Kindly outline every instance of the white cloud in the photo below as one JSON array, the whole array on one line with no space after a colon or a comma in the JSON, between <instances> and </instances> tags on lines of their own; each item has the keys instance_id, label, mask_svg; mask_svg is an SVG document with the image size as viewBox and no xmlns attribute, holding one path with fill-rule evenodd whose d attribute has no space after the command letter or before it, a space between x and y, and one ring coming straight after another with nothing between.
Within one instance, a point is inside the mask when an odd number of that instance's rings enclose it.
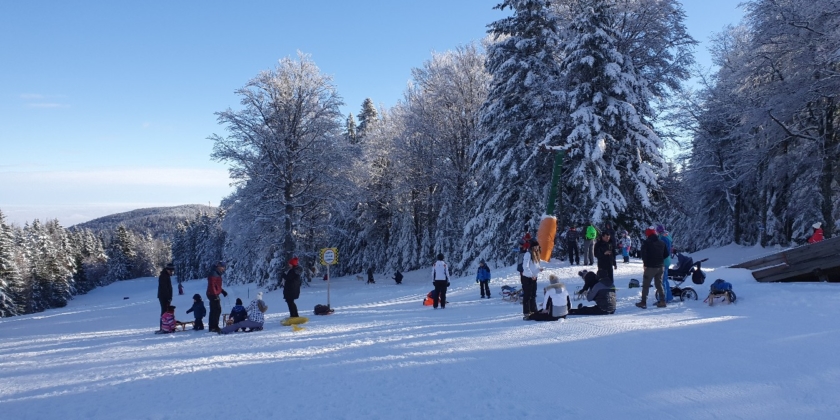
<instances>
[{"instance_id":1,"label":"white cloud","mask_svg":"<svg viewBox=\"0 0 840 420\"><path fill-rule=\"evenodd\" d=\"M227 186L231 183L226 170L218 169L161 168L150 167L144 168L97 169L54 171L0 171L0 184L13 185L29 184L33 189L43 185L65 185L72 187L82 185L87 187L98 186L142 186L177 187L204 187Z\"/></svg>"}]
</instances>

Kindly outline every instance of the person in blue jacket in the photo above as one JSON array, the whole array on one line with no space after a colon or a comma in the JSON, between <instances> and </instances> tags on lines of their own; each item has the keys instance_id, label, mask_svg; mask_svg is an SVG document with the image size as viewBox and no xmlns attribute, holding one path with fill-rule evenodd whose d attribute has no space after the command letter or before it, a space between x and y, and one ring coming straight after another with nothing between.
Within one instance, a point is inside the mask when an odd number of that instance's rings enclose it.
<instances>
[{"instance_id":1,"label":"person in blue jacket","mask_svg":"<svg viewBox=\"0 0 840 420\"><path fill-rule=\"evenodd\" d=\"M656 226L656 231L660 238L666 245L666 249L668 253L668 257L664 261L663 285L666 296L666 302L671 303L674 298L668 280L668 272L671 261L670 256L672 252L672 239L667 231L666 231L664 226L660 224Z\"/></svg>"},{"instance_id":2,"label":"person in blue jacket","mask_svg":"<svg viewBox=\"0 0 840 420\"><path fill-rule=\"evenodd\" d=\"M203 319L206 314L206 309L203 302L200 294L194 294L193 299L194 299L194 303L191 308L186 311L187 315L192 312L194 315L194 325L193 330L204 330Z\"/></svg>"},{"instance_id":3,"label":"person in blue jacket","mask_svg":"<svg viewBox=\"0 0 840 420\"><path fill-rule=\"evenodd\" d=\"M481 298L490 298L491 296L489 286L489 282L491 277L489 268L484 260L480 260L476 276L476 283L479 283L480 287L481 294Z\"/></svg>"},{"instance_id":4,"label":"person in blue jacket","mask_svg":"<svg viewBox=\"0 0 840 420\"><path fill-rule=\"evenodd\" d=\"M231 323L235 324L245 320L249 316L245 308L244 308L242 300L238 297L236 300L236 305L232 309L229 316L234 321Z\"/></svg>"}]
</instances>

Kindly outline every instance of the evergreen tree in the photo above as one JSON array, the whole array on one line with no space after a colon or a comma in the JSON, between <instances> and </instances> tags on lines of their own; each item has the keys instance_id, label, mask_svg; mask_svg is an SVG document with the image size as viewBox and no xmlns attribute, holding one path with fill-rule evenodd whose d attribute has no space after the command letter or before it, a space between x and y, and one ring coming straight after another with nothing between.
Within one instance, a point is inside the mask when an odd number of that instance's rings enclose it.
<instances>
[{"instance_id":1,"label":"evergreen tree","mask_svg":"<svg viewBox=\"0 0 840 420\"><path fill-rule=\"evenodd\" d=\"M356 133L356 142L362 141L368 132L378 121L378 113L371 98L366 98L363 102L361 110L358 116L359 122Z\"/></svg>"},{"instance_id":2,"label":"evergreen tree","mask_svg":"<svg viewBox=\"0 0 840 420\"><path fill-rule=\"evenodd\" d=\"M17 306L14 300L15 292L14 294L13 287L20 284L22 280L15 259L15 248L13 232L11 228L5 224L5 216L0 209L0 317L7 317L17 315Z\"/></svg>"},{"instance_id":3,"label":"evergreen tree","mask_svg":"<svg viewBox=\"0 0 840 420\"><path fill-rule=\"evenodd\" d=\"M511 9L512 15L489 25L494 42L487 47L486 68L492 77L487 100L482 107L480 121L488 136L477 143L473 157L473 177L479 184L471 189L468 201L473 209L464 230L464 253L461 259L461 268L469 267L476 259L496 260L509 264L514 262L516 255L511 250L516 240L522 236L523 226L529 225L533 230L545 205L545 199L552 169L553 155L539 151L542 143L559 141L555 138L562 113L562 101L558 60L562 45L559 37L557 17L546 2L541 0L505 0L495 7L501 10Z\"/></svg>"},{"instance_id":4,"label":"evergreen tree","mask_svg":"<svg viewBox=\"0 0 840 420\"><path fill-rule=\"evenodd\" d=\"M120 225L107 250L108 261L107 266L107 273L104 280L107 285L116 281L125 280L131 278L133 268L132 263L137 255L132 248L132 243L130 234L124 226Z\"/></svg>"},{"instance_id":5,"label":"evergreen tree","mask_svg":"<svg viewBox=\"0 0 840 420\"><path fill-rule=\"evenodd\" d=\"M660 150L663 145L648 119L652 97L646 80L634 67L633 60L617 49L619 38L613 28L616 10L611 0L582 0L569 30L561 63L568 111L568 119L562 124L558 142L551 143L569 151L565 168L567 208L573 220L591 220L598 223L604 220L621 219L635 221L652 220L649 213L653 202L660 195L659 178L665 174L665 166Z\"/></svg>"},{"instance_id":6,"label":"evergreen tree","mask_svg":"<svg viewBox=\"0 0 840 420\"><path fill-rule=\"evenodd\" d=\"M355 120L353 114L349 112L345 125L345 135L347 139L350 144L358 144L357 128Z\"/></svg>"}]
</instances>

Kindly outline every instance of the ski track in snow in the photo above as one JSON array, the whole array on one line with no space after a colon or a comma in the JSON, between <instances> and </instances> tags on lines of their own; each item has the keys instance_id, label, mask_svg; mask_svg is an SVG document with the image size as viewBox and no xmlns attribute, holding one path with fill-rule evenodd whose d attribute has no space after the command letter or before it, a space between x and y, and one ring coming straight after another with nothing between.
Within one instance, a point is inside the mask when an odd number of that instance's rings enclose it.
<instances>
[{"instance_id":1,"label":"ski track in snow","mask_svg":"<svg viewBox=\"0 0 840 420\"><path fill-rule=\"evenodd\" d=\"M513 267L493 268L492 299L481 299L473 276L452 280L447 308L435 310L420 303L432 287L428 270L406 273L402 286L387 282L381 273L377 284L367 285L350 276L333 280L331 298L336 314L321 317L310 315L312 306L326 302L326 283L317 280L303 290L297 306L310 320L299 333L278 324L288 313L280 291L266 293L266 328L261 332L221 336L201 331L154 336L157 321L156 278L120 282L73 299L66 308L0 320L0 412L12 419L79 418L173 419L194 416L213 418L248 417L326 419L463 418L584 417L610 417L620 419L745 419L836 418L840 413L840 359L836 356L840 334L840 284L757 284L745 269L715 268L752 257L761 249L729 246L698 256L709 257L706 285L694 286L700 300L670 304L667 309L635 309L641 290L625 288L630 278L641 279L641 265L636 259L616 270L618 309L614 316L578 317L543 323L521 321L521 305L500 300L501 285L519 283ZM733 283L739 299L735 305L702 303L714 278L720 277ZM557 274L571 291L583 283L576 273L582 268L552 261L539 280L538 302L549 273ZM185 281L185 294L175 298L178 320L192 320L185 312L194 293L203 294L206 281ZM247 302L257 293L253 285L231 286L222 311L228 312L236 296Z\"/></svg>"}]
</instances>

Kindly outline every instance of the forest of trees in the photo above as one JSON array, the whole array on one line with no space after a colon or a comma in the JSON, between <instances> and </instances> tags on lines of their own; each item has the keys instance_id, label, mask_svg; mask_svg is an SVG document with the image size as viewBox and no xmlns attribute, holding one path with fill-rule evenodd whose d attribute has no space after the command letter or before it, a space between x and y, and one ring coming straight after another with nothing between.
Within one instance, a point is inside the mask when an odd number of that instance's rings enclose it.
<instances>
[{"instance_id":1,"label":"forest of trees","mask_svg":"<svg viewBox=\"0 0 840 420\"><path fill-rule=\"evenodd\" d=\"M555 209L559 224L611 221L637 235L652 222L667 225L679 248L692 250L729 243L793 246L807 236L812 223L821 222L828 238L837 233L840 210L840 120L840 4L835 0L747 0L743 22L718 34L711 50L716 67L710 75L696 70L693 55L697 42L687 34L682 4L677 0L503 0L496 6L509 16L489 24L487 39L433 55L412 73L402 99L388 110L367 98L356 115L340 113L343 102L333 82L305 53L282 59L275 68L261 72L237 91L241 106L216 113L225 133L212 135L212 159L227 164L236 188L216 212L207 212L177 226L171 246L177 274L182 278L202 278L215 259L228 261L227 282L274 285L290 256L298 256L305 267L315 269L318 249L337 246L339 253L335 274L416 269L429 266L435 254L443 253L458 274L473 270L479 258L498 265L514 263L514 244L527 227L534 230L546 209L555 152L566 154ZM4 225L0 241L3 313L34 311L45 306L58 306L90 284L112 281L148 266L148 257L123 244L146 240L125 232L82 246L84 232L66 232L56 222L15 229ZM665 155L667 145L680 150L677 155Z\"/></svg>"},{"instance_id":2,"label":"forest of trees","mask_svg":"<svg viewBox=\"0 0 840 420\"><path fill-rule=\"evenodd\" d=\"M42 223L37 219L20 227L8 225L0 209L0 317L27 314L64 306L73 296L84 294L95 288L121 280L157 275L161 268L171 260L170 242L153 237L150 233L136 233L121 225L112 230L95 232L88 228L75 227L67 229L61 226L57 220L50 220Z\"/></svg>"},{"instance_id":3,"label":"forest of trees","mask_svg":"<svg viewBox=\"0 0 840 420\"><path fill-rule=\"evenodd\" d=\"M442 252L459 272L471 270L480 257L500 265L514 262L513 244L526 228L534 229L546 208L555 151L565 152L556 216L561 227L574 223L610 221L637 234L654 222L668 226L682 250L727 244L794 245L804 238L813 222L822 222L828 236L835 234L838 215L838 80L840 11L836 1L753 0L745 2L746 19L718 35L711 52L718 66L712 74L697 72L692 54L697 43L686 31L681 3L676 0L506 0L496 6L510 15L490 24L486 40L436 54L415 70L400 103L388 109L376 108L372 99L365 99L358 114L340 115L337 89L305 54L283 60L275 69L261 73L238 91L243 107L218 113L227 134L214 136L214 159L228 163L239 188L222 203L226 213L212 224L221 231L211 237L217 252L230 262L229 281L274 283L286 260L294 254L313 267L318 248L332 246L339 248L339 272L410 270L427 266L435 254ZM680 154L664 155L668 145L678 147Z\"/></svg>"}]
</instances>

